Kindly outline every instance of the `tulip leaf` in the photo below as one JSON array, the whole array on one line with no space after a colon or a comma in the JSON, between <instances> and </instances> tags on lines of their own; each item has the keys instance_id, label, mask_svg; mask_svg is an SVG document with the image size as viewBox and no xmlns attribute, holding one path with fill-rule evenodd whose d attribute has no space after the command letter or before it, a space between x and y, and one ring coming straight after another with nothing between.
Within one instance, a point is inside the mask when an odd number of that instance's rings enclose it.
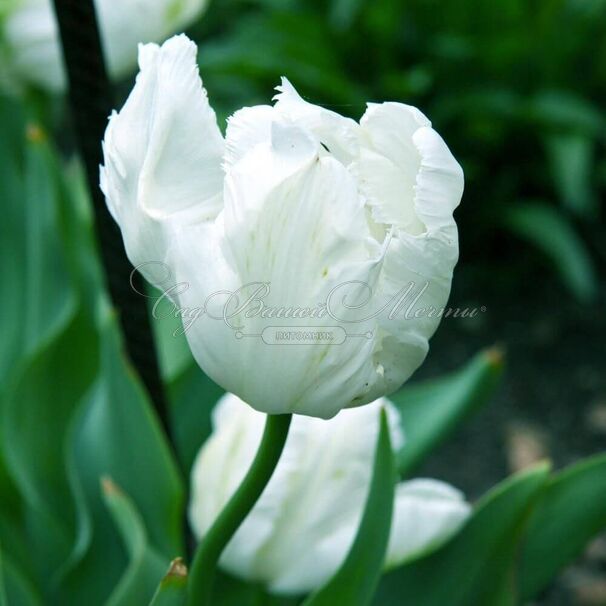
<instances>
[{"instance_id":1,"label":"tulip leaf","mask_svg":"<svg viewBox=\"0 0 606 606\"><path fill-rule=\"evenodd\" d=\"M187 569L180 557L171 562L168 571L161 581L151 602L150 606L185 606L187 597Z\"/></svg>"},{"instance_id":2,"label":"tulip leaf","mask_svg":"<svg viewBox=\"0 0 606 606\"><path fill-rule=\"evenodd\" d=\"M25 205L25 245L26 263L24 275L25 286L24 309L20 324L23 334L25 352L31 352L41 343L47 342L65 326L75 307L75 291L68 271L69 267L63 241L60 215L61 193L58 187L56 166L44 132L36 125L29 125L27 131L26 160L24 176L25 185L24 198L16 202Z\"/></svg>"},{"instance_id":3,"label":"tulip leaf","mask_svg":"<svg viewBox=\"0 0 606 606\"><path fill-rule=\"evenodd\" d=\"M4 384L10 372L15 370L24 356L35 352L37 348L49 343L69 321L75 310L75 293L70 281L60 219L61 193L57 186L57 172L46 136L38 126L30 125L27 129L27 141L25 141L25 127L21 125L22 148L7 140L0 142L0 197L2 201L3 219L0 223L0 297L3 307L0 322L3 343L0 349L0 381Z\"/></svg>"},{"instance_id":4,"label":"tulip leaf","mask_svg":"<svg viewBox=\"0 0 606 606\"><path fill-rule=\"evenodd\" d=\"M343 564L326 585L313 594L304 602L304 606L332 606L336 604L346 604L350 606L363 606L370 604L384 565L391 524L396 476L395 464L390 441L386 412L383 408L380 413L380 429L377 441L372 479L364 512L355 540Z\"/></svg>"},{"instance_id":5,"label":"tulip leaf","mask_svg":"<svg viewBox=\"0 0 606 606\"><path fill-rule=\"evenodd\" d=\"M130 498L110 479L106 477L102 479L103 496L106 505L120 534L126 548L130 562L127 569L107 601L107 606L130 606L134 604L147 602L152 597L154 588L166 569L167 560L150 547L147 534L141 516Z\"/></svg>"},{"instance_id":6,"label":"tulip leaf","mask_svg":"<svg viewBox=\"0 0 606 606\"><path fill-rule=\"evenodd\" d=\"M406 444L396 455L398 469L401 474L408 476L413 472L430 452L455 430L458 425L469 415L480 408L488 401L498 387L503 368L502 354L496 349L489 349L479 353L462 369L449 376L406 387L389 397L399 409L406 437Z\"/></svg>"},{"instance_id":7,"label":"tulip leaf","mask_svg":"<svg viewBox=\"0 0 606 606\"><path fill-rule=\"evenodd\" d=\"M71 557L64 569L60 584L61 603L90 603L90 596L96 596L99 605L118 581L126 563L119 555L121 550L110 519L99 493L99 479L105 475L112 477L132 498L148 531L150 545L168 561L170 557L183 552L181 525L183 490L177 467L153 410L143 389L123 353L114 317L107 314L103 321L100 374L92 390L82 402L72 427L67 457L74 494L78 507L78 530ZM157 580L151 587L150 599L157 585Z\"/></svg>"},{"instance_id":8,"label":"tulip leaf","mask_svg":"<svg viewBox=\"0 0 606 606\"><path fill-rule=\"evenodd\" d=\"M0 227L0 268L3 278L0 287L3 309L0 321L3 342L0 348L1 419L0 424L0 525L5 549L24 570L36 569L46 584L59 564L68 553L74 529L69 486L62 459L67 428L79 400L94 378L97 362L95 329L79 301L69 250L74 248L66 234L66 218L71 212L71 199L48 138L42 128L32 122L27 126L17 118L10 137L0 139L0 194L5 212ZM83 257L82 250L78 249L77 258Z\"/></svg>"},{"instance_id":9,"label":"tulip leaf","mask_svg":"<svg viewBox=\"0 0 606 606\"><path fill-rule=\"evenodd\" d=\"M592 301L596 296L598 281L595 267L584 242L575 231L565 216L555 207L539 202L519 204L508 209L505 222L515 234L533 244L550 259L564 284L579 301L584 303Z\"/></svg>"},{"instance_id":10,"label":"tulip leaf","mask_svg":"<svg viewBox=\"0 0 606 606\"><path fill-rule=\"evenodd\" d=\"M25 187L20 160L21 150L17 142L22 142L18 137L16 141L4 135L0 138L0 199L2 203L3 218L0 224L0 274L3 278L0 282L0 297L2 301L2 313L0 317L0 326L2 333L2 346L0 350L0 385L3 385L6 377L14 366L23 348L21 324L25 294L24 268L26 264L25 230L26 208L24 204L24 191Z\"/></svg>"},{"instance_id":11,"label":"tulip leaf","mask_svg":"<svg viewBox=\"0 0 606 606\"><path fill-rule=\"evenodd\" d=\"M42 601L36 589L15 564L11 562L5 553L0 549L0 606L42 606Z\"/></svg>"},{"instance_id":12,"label":"tulip leaf","mask_svg":"<svg viewBox=\"0 0 606 606\"><path fill-rule=\"evenodd\" d=\"M477 505L474 512L459 533L440 549L423 558L390 571L382 579L374 604L382 606L399 606L404 603L419 606L467 606L471 604L512 605L516 603L513 580L516 556L524 526L530 512L545 486L549 471L548 464L540 464L533 468L509 478L488 493Z\"/></svg>"},{"instance_id":13,"label":"tulip leaf","mask_svg":"<svg viewBox=\"0 0 606 606\"><path fill-rule=\"evenodd\" d=\"M24 502L23 513L30 555L28 559L33 561L44 579L50 579L71 548L73 510L68 475L63 464L64 445L70 423L79 401L93 381L97 367L97 355L94 332L86 319L79 312L60 335L33 355L17 374L7 390L3 404L2 439L7 466Z\"/></svg>"},{"instance_id":14,"label":"tulip leaf","mask_svg":"<svg viewBox=\"0 0 606 606\"><path fill-rule=\"evenodd\" d=\"M582 461L556 474L549 483L541 500L531 516L521 555L520 576L521 591L523 599L529 599L535 596L546 587L560 569L577 557L588 541L606 528L606 455L602 454Z\"/></svg>"}]
</instances>

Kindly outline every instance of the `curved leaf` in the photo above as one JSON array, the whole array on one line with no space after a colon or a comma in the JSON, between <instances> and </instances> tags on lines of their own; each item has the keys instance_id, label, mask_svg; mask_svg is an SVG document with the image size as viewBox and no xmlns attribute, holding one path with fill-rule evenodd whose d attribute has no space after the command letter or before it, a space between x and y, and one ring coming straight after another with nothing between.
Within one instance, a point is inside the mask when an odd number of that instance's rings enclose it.
<instances>
[{"instance_id":1,"label":"curved leaf","mask_svg":"<svg viewBox=\"0 0 606 606\"><path fill-rule=\"evenodd\" d=\"M129 564L127 569L107 601L107 606L133 606L139 604L143 605L148 604L153 595L156 585L166 569L167 559L156 552L149 544L146 530L143 521L132 500L115 485L112 480L106 477L102 479L102 487L104 500L122 539L128 553Z\"/></svg>"},{"instance_id":2,"label":"curved leaf","mask_svg":"<svg viewBox=\"0 0 606 606\"><path fill-rule=\"evenodd\" d=\"M101 476L108 475L127 491L137 506L153 547L168 560L174 554L183 553L182 528L183 487L174 459L145 393L123 355L114 317L105 317L101 348L101 373L92 391L84 400L73 427L68 453L68 464L72 472L73 491L78 504L79 529L71 559L61 581L60 596L62 603L101 604L120 577L126 561L118 556L120 550L108 514L101 501L98 487Z\"/></svg>"},{"instance_id":3,"label":"curved leaf","mask_svg":"<svg viewBox=\"0 0 606 606\"><path fill-rule=\"evenodd\" d=\"M602 454L583 461L564 470L551 479L540 502L533 512L523 545L520 569L520 580L522 597L529 600L547 586L559 570L575 558L590 539L606 528L606 455Z\"/></svg>"},{"instance_id":4,"label":"curved leaf","mask_svg":"<svg viewBox=\"0 0 606 606\"><path fill-rule=\"evenodd\" d=\"M150 606L185 606L187 597L187 568L180 557L171 562L168 571L160 583L154 596Z\"/></svg>"},{"instance_id":5,"label":"curved leaf","mask_svg":"<svg viewBox=\"0 0 606 606\"><path fill-rule=\"evenodd\" d=\"M381 410L380 430L377 440L373 474L362 520L350 552L341 567L326 585L313 594L304 602L304 606L333 606L337 604L347 604L347 606L363 606L370 604L383 569L391 524L396 476L395 464L390 442L389 430L385 410Z\"/></svg>"},{"instance_id":6,"label":"curved leaf","mask_svg":"<svg viewBox=\"0 0 606 606\"><path fill-rule=\"evenodd\" d=\"M467 606L471 604L491 604L500 605L516 603L513 579L515 558L526 519L547 481L549 468L547 464L541 464L532 469L509 478L486 495L477 506L475 512L460 532L442 548L426 557L387 573L382 580L374 603L378 606L399 606L403 604L418 606Z\"/></svg>"},{"instance_id":7,"label":"curved leaf","mask_svg":"<svg viewBox=\"0 0 606 606\"><path fill-rule=\"evenodd\" d=\"M0 606L42 606L43 603L37 591L16 565L9 561L6 555L0 550Z\"/></svg>"},{"instance_id":8,"label":"curved leaf","mask_svg":"<svg viewBox=\"0 0 606 606\"><path fill-rule=\"evenodd\" d=\"M41 348L17 374L12 385L7 391L3 405L2 438L7 466L23 500L23 514L31 560L36 564L37 572L46 584L64 558L69 554L73 531L73 508L67 474L63 464L64 445L70 423L79 401L92 382L97 366L97 355L94 331L82 314L77 314L62 333L49 344Z\"/></svg>"}]
</instances>

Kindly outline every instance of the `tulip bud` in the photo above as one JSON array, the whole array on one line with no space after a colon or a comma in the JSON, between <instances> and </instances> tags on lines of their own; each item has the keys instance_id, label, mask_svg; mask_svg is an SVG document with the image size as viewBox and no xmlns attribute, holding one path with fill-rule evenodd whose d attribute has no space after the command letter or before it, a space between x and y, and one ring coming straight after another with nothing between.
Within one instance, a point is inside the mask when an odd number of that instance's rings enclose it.
<instances>
[{"instance_id":1,"label":"tulip bud","mask_svg":"<svg viewBox=\"0 0 606 606\"><path fill-rule=\"evenodd\" d=\"M130 261L174 302L177 314L196 319L183 325L197 364L216 382L263 413L297 413L330 419L341 409L366 404L399 388L422 362L447 300L458 252L457 228L452 215L463 193L462 170L428 120L417 109L398 103L370 104L360 123L304 101L284 78L274 104L243 108L230 117L224 142L198 74L195 45L182 35L163 44L141 47L139 77L122 111L111 118L105 137L105 163L100 176L108 206L121 228Z\"/></svg>"},{"instance_id":2,"label":"tulip bud","mask_svg":"<svg viewBox=\"0 0 606 606\"><path fill-rule=\"evenodd\" d=\"M26 82L54 92L65 90L66 83L57 25L51 0L9 0L8 5L0 11L0 43L3 47L6 76L12 81ZM208 0L187 0L180 2L169 0L95 0L101 37L109 72L114 77L118 78L129 74L136 64L137 47L140 42L160 42L193 22L201 13L206 6Z\"/></svg>"},{"instance_id":3,"label":"tulip bud","mask_svg":"<svg viewBox=\"0 0 606 606\"><path fill-rule=\"evenodd\" d=\"M223 553L220 564L226 571L248 580L264 584L270 591L281 594L300 594L309 592L325 583L342 564L354 540L363 512L371 480L375 446L379 428L379 410L382 405L387 409L393 447L401 448L404 441L398 412L391 402L383 398L363 407L343 411L329 421L300 416L294 417L282 457L264 492ZM203 536L239 485L251 463L261 439L265 416L255 411L234 395L226 393L213 410L213 434L199 452L193 468L189 514L191 524L198 538ZM398 565L427 550L441 544L457 530L469 514L469 507L459 491L444 483L427 479L419 479L400 483L396 488L391 532L386 560L386 567Z\"/></svg>"}]
</instances>

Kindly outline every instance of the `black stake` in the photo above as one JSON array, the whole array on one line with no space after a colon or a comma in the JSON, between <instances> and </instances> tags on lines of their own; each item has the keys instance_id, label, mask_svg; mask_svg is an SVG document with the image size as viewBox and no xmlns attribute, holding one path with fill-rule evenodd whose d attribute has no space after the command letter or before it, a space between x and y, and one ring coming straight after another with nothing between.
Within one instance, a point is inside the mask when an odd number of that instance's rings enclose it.
<instances>
[{"instance_id":1,"label":"black stake","mask_svg":"<svg viewBox=\"0 0 606 606\"><path fill-rule=\"evenodd\" d=\"M110 113L114 106L111 86L106 70L93 0L53 0L58 21L69 84L69 91L75 129L84 163L93 206L102 259L111 298L119 314L128 353L150 396L162 424L169 435L168 413L147 308L144 299L132 289L130 283L132 267L125 254L121 234L106 207L103 195L99 187L99 166L102 162L102 150L101 143ZM134 277L137 290L143 292L142 279L137 273Z\"/></svg>"}]
</instances>

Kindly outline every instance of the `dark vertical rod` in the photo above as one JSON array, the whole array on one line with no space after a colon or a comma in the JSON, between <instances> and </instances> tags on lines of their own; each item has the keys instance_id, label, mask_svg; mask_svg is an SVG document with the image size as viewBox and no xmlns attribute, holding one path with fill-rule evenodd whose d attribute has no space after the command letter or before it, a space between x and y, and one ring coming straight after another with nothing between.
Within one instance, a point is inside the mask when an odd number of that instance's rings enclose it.
<instances>
[{"instance_id":1,"label":"dark vertical rod","mask_svg":"<svg viewBox=\"0 0 606 606\"><path fill-rule=\"evenodd\" d=\"M101 256L111 299L118 312L123 331L126 349L148 392L164 428L170 437L168 414L148 312L144 298L131 288L131 273L133 268L126 256L120 231L107 209L99 184L99 167L102 162L102 142L109 115L114 106L111 86L106 70L93 0L54 0L55 11L59 27L69 85L69 92L76 135L85 166L88 183L93 205ZM139 292L143 291L142 278L136 273L134 285Z\"/></svg>"}]
</instances>

